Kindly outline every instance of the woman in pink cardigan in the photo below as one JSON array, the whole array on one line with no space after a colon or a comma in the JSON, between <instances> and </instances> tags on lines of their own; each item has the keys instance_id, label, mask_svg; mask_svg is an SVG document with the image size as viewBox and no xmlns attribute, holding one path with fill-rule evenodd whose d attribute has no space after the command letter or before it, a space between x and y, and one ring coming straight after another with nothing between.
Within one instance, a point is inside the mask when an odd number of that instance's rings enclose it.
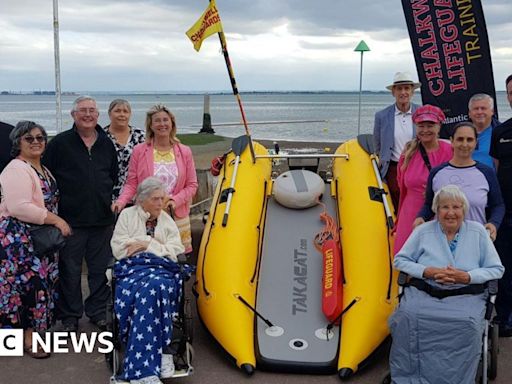
<instances>
[{"instance_id":1,"label":"woman in pink cardigan","mask_svg":"<svg viewBox=\"0 0 512 384\"><path fill-rule=\"evenodd\" d=\"M57 215L58 190L55 180L49 171L41 163L41 156L46 147L47 136L43 127L31 121L20 121L11 132L12 154L15 158L8 164L0 175L1 196L0 211L0 297L0 327L24 328L24 350L33 358L44 358L50 355L42 350L32 351L32 332L42 332L48 330L54 321L55 295L55 284L58 278L58 254L54 253L41 255L35 253L28 230L29 224L47 224L56 226L65 237L72 233L69 225Z\"/></svg>"},{"instance_id":2,"label":"woman in pink cardigan","mask_svg":"<svg viewBox=\"0 0 512 384\"><path fill-rule=\"evenodd\" d=\"M166 208L177 224L186 253L192 252L192 244L190 220L189 216L192 199L196 192L198 185L194 162L191 150L188 146L181 144L176 135L177 128L174 116L165 105L156 105L147 112L145 125L146 129L146 142L134 147L129 165L127 179L119 197L113 204L113 211L119 211L132 201L138 185L149 176L156 176L165 184L167 197Z\"/></svg>"}]
</instances>

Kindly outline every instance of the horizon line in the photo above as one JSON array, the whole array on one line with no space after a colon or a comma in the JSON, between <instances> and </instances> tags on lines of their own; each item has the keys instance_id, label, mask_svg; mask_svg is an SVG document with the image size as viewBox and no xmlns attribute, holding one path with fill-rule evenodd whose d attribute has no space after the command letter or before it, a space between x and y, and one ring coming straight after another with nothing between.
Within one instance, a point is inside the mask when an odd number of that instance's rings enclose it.
<instances>
[{"instance_id":1,"label":"horizon line","mask_svg":"<svg viewBox=\"0 0 512 384\"><path fill-rule=\"evenodd\" d=\"M190 90L186 91L180 90L152 90L148 91L144 90L111 90L107 91L95 90L77 90L73 91L62 91L61 95L65 96L94 95L231 95L234 93L230 90L198 91ZM358 94L359 90L249 90L245 91L239 91L240 94L338 94L342 93L351 94ZM17 95L36 95L52 96L57 93L52 90L34 90L30 91L26 90L1 90L0 96ZM361 93L375 93L390 94L390 90L362 90ZM496 92L506 92L506 90L496 90Z\"/></svg>"}]
</instances>

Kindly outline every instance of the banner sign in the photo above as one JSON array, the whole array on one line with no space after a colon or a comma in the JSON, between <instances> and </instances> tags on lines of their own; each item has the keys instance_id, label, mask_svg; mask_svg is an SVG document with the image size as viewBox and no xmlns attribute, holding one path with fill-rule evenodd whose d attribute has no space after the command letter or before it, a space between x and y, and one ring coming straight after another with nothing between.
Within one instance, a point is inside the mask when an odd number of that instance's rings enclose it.
<instances>
[{"instance_id":1,"label":"banner sign","mask_svg":"<svg viewBox=\"0 0 512 384\"><path fill-rule=\"evenodd\" d=\"M441 108L446 116L441 135L446 137L452 126L459 122L468 120L468 101L475 93L485 93L496 99L488 36L482 6L480 0L401 0L413 49L421 90L423 104L432 104ZM495 100L495 114L497 118L497 108Z\"/></svg>"}]
</instances>

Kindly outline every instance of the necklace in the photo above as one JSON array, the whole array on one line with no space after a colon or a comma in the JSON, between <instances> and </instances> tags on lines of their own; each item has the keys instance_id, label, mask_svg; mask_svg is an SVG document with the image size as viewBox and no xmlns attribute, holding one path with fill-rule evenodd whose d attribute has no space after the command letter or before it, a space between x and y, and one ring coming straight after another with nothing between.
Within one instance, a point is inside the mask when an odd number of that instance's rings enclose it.
<instances>
[{"instance_id":1,"label":"necklace","mask_svg":"<svg viewBox=\"0 0 512 384\"><path fill-rule=\"evenodd\" d=\"M159 163L166 162L173 162L175 158L174 159L174 154L172 148L167 150L162 151L155 148L154 149L154 158L155 162Z\"/></svg>"},{"instance_id":2,"label":"necklace","mask_svg":"<svg viewBox=\"0 0 512 384\"><path fill-rule=\"evenodd\" d=\"M37 175L41 178L49 185L51 185L53 179L48 173L47 169L43 166L41 164L37 165L26 159L19 157L19 159L23 161L27 164L35 171Z\"/></svg>"},{"instance_id":3,"label":"necklace","mask_svg":"<svg viewBox=\"0 0 512 384\"><path fill-rule=\"evenodd\" d=\"M159 150L155 148L155 152L159 155L161 156L165 156L169 154L170 152L171 154L171 150L170 149L162 151Z\"/></svg>"},{"instance_id":4,"label":"necklace","mask_svg":"<svg viewBox=\"0 0 512 384\"><path fill-rule=\"evenodd\" d=\"M25 158L20 155L19 157L18 155L18 159L21 160L32 167L35 170L39 173L44 172L44 168L43 168L41 163L39 162L34 162L29 159Z\"/></svg>"}]
</instances>

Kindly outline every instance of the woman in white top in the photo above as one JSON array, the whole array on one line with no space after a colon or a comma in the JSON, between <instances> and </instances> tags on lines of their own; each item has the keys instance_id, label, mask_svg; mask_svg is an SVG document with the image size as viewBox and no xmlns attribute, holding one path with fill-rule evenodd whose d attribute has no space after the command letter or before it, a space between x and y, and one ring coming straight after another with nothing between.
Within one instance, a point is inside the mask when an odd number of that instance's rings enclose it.
<instances>
[{"instance_id":1,"label":"woman in white top","mask_svg":"<svg viewBox=\"0 0 512 384\"><path fill-rule=\"evenodd\" d=\"M173 319L177 318L184 274L189 274L189 269L186 265L183 272L176 262L178 254L183 253L185 249L181 241L179 231L174 221L164 210L165 189L163 183L157 177L148 177L137 188L135 205L122 211L117 222L111 242L113 254L118 260L115 265L116 289L114 309L119 323L120 340L126 345L123 369L120 379L128 381L132 384L161 384L160 378L172 377L174 370L173 358L169 348L172 336Z\"/></svg>"}]
</instances>

